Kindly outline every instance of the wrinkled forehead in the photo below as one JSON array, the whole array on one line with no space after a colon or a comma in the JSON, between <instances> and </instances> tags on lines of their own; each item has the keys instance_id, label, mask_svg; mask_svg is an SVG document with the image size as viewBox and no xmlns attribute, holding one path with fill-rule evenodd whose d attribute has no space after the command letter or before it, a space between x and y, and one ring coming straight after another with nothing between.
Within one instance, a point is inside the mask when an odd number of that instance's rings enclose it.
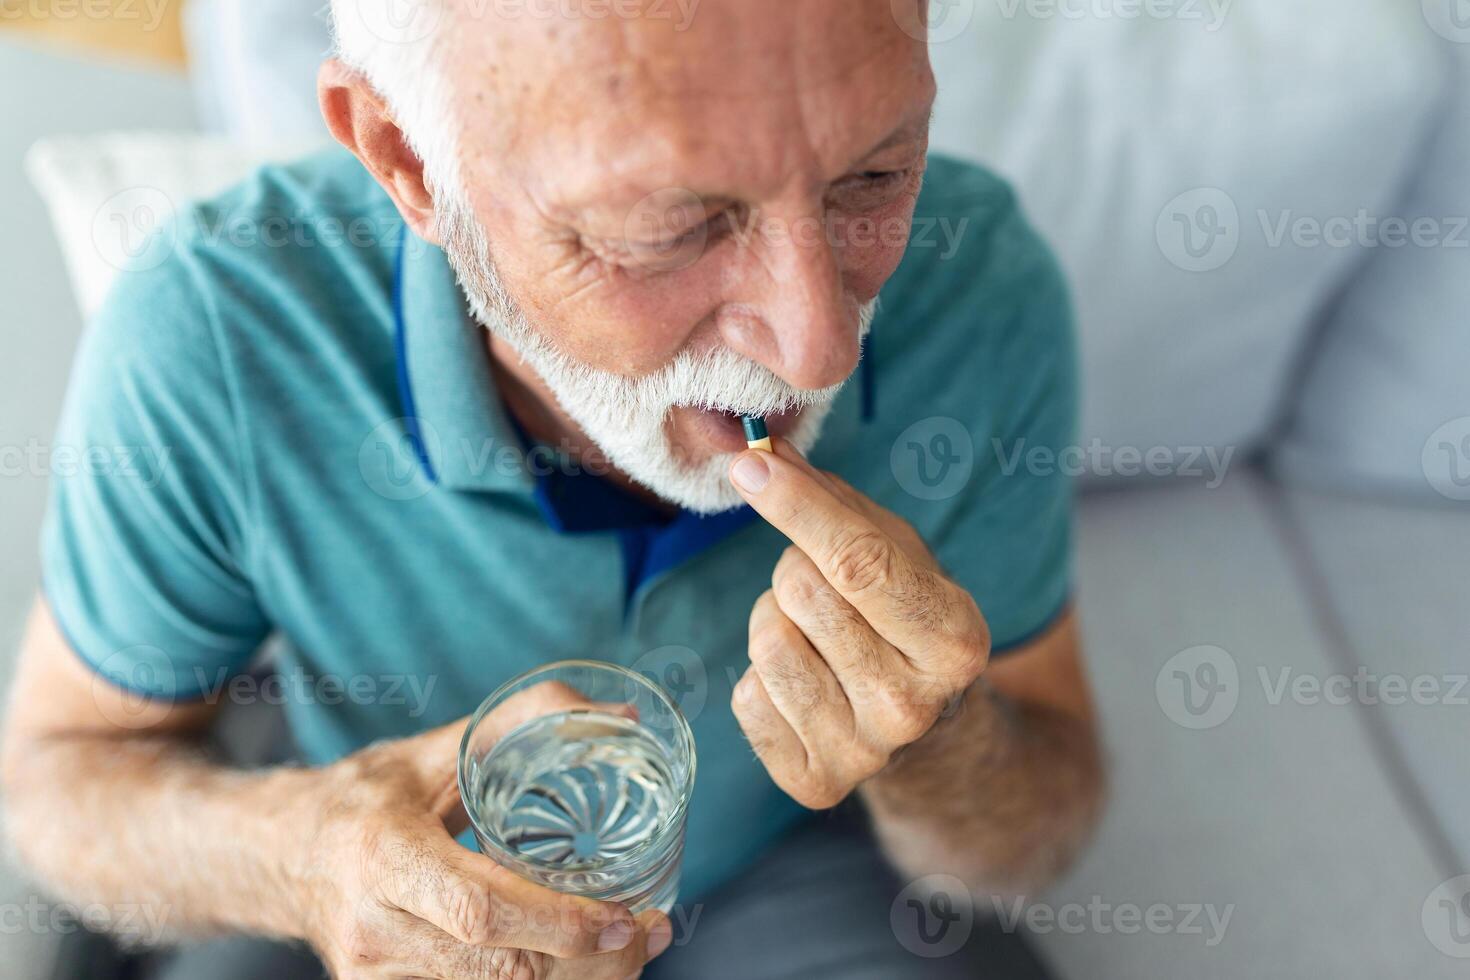
<instances>
[{"instance_id":1,"label":"wrinkled forehead","mask_svg":"<svg viewBox=\"0 0 1470 980\"><path fill-rule=\"evenodd\" d=\"M643 171L664 161L688 161L704 153L721 160L742 142L771 167L778 169L781 144L834 159L813 161L814 165L841 166L838 157L881 137L912 115L926 115L932 86L925 43L894 11L908 0L443 0L453 8L439 52L463 155L494 155L502 165L534 175L550 165L574 178L580 167L614 179L620 168Z\"/></svg>"}]
</instances>

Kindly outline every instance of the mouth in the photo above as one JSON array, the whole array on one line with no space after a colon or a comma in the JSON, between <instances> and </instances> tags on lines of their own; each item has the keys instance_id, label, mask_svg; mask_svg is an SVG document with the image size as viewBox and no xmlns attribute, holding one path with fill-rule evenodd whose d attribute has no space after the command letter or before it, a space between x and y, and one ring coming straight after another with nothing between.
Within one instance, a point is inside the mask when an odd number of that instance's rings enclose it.
<instances>
[{"instance_id":1,"label":"mouth","mask_svg":"<svg viewBox=\"0 0 1470 980\"><path fill-rule=\"evenodd\" d=\"M699 441L709 446L717 453L737 453L745 450L747 446L740 414L712 409L683 408L676 411L687 416L691 428ZM801 409L791 409L784 412L764 417L771 436L786 436L794 429L801 415Z\"/></svg>"}]
</instances>

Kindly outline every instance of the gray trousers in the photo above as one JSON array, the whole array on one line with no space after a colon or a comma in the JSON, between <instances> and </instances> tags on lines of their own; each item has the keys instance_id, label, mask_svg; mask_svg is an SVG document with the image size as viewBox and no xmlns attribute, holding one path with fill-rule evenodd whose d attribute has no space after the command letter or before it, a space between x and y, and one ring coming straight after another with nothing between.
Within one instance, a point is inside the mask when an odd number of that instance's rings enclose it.
<instances>
[{"instance_id":1,"label":"gray trousers","mask_svg":"<svg viewBox=\"0 0 1470 980\"><path fill-rule=\"evenodd\" d=\"M886 866L855 808L817 816L764 855L753 867L694 907L676 908L674 945L644 971L645 980L1043 980L1048 974L1022 937L986 920L954 919L953 906L927 906ZM324 977L322 965L306 950L254 939L232 939L174 952L156 975L168 980L301 980Z\"/></svg>"}]
</instances>

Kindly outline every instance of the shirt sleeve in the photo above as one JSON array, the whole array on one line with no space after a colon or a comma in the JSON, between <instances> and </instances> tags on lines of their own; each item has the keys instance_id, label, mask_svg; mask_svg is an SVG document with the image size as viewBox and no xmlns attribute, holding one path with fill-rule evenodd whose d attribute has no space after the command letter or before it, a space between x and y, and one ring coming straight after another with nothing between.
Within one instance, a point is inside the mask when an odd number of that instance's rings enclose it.
<instances>
[{"instance_id":1,"label":"shirt sleeve","mask_svg":"<svg viewBox=\"0 0 1470 980\"><path fill-rule=\"evenodd\" d=\"M150 697L187 700L207 694L246 666L269 630L249 577L249 495L245 462L249 444L235 409L233 380L226 370L208 300L183 241L162 265L121 273L105 304L82 338L52 452L50 500L41 540L43 592L74 653L112 684Z\"/></svg>"}]
</instances>

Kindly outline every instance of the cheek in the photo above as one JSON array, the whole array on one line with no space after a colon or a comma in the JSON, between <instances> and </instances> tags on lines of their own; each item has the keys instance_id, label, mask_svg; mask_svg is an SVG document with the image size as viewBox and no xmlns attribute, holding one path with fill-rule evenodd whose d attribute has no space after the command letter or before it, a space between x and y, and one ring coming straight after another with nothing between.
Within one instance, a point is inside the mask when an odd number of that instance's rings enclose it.
<instances>
[{"instance_id":1,"label":"cheek","mask_svg":"<svg viewBox=\"0 0 1470 980\"><path fill-rule=\"evenodd\" d=\"M668 363L687 343L697 327L717 309L718 281L713 269L692 268L672 276L639 275L638 271L612 271L568 243L542 242L505 262L496 255L505 285L536 328L562 352L580 363L628 377L644 376Z\"/></svg>"},{"instance_id":2,"label":"cheek","mask_svg":"<svg viewBox=\"0 0 1470 980\"><path fill-rule=\"evenodd\" d=\"M876 297L884 284L897 269L908 247L917 196L908 196L877 212L843 219L840 246L844 282L848 290L861 301L866 302Z\"/></svg>"}]
</instances>

